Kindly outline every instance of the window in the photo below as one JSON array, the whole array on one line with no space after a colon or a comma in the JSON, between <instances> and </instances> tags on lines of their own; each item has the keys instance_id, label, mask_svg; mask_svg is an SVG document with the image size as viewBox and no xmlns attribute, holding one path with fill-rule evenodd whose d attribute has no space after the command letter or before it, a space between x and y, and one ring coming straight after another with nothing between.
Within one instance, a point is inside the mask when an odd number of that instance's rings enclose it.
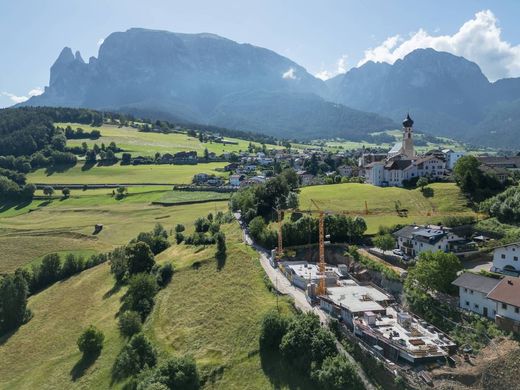
<instances>
[{"instance_id":1,"label":"window","mask_svg":"<svg viewBox=\"0 0 520 390\"><path fill-rule=\"evenodd\" d=\"M518 256L514 256L513 260L516 261L518 261Z\"/></svg>"},{"instance_id":2,"label":"window","mask_svg":"<svg viewBox=\"0 0 520 390\"><path fill-rule=\"evenodd\" d=\"M468 293L466 292L468 291L467 288L464 288L464 292Z\"/></svg>"},{"instance_id":3,"label":"window","mask_svg":"<svg viewBox=\"0 0 520 390\"><path fill-rule=\"evenodd\" d=\"M502 303L502 309L507 310L507 304L506 303Z\"/></svg>"},{"instance_id":4,"label":"window","mask_svg":"<svg viewBox=\"0 0 520 390\"><path fill-rule=\"evenodd\" d=\"M469 301L465 301L466 306L469 306L470 305Z\"/></svg>"},{"instance_id":5,"label":"window","mask_svg":"<svg viewBox=\"0 0 520 390\"><path fill-rule=\"evenodd\" d=\"M518 314L520 310L519 309L518 307L515 307L515 313L517 313Z\"/></svg>"},{"instance_id":6,"label":"window","mask_svg":"<svg viewBox=\"0 0 520 390\"><path fill-rule=\"evenodd\" d=\"M505 254L501 254L501 258L504 259L506 258L506 255Z\"/></svg>"},{"instance_id":7,"label":"window","mask_svg":"<svg viewBox=\"0 0 520 390\"><path fill-rule=\"evenodd\" d=\"M478 304L474 304L475 309L478 309L479 307L479 305Z\"/></svg>"},{"instance_id":8,"label":"window","mask_svg":"<svg viewBox=\"0 0 520 390\"><path fill-rule=\"evenodd\" d=\"M474 291L472 290L470 290L470 294L473 294Z\"/></svg>"}]
</instances>

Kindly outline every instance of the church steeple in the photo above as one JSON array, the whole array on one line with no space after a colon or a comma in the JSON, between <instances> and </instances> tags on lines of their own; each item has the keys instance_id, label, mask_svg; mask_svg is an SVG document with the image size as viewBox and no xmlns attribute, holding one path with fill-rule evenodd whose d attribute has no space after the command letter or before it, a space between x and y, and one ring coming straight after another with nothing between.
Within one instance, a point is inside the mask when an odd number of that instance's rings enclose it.
<instances>
[{"instance_id":1,"label":"church steeple","mask_svg":"<svg viewBox=\"0 0 520 390\"><path fill-rule=\"evenodd\" d=\"M402 149L401 153L409 158L413 158L415 155L413 141L413 129L412 129L414 122L408 113L406 117L403 121L403 136Z\"/></svg>"}]
</instances>

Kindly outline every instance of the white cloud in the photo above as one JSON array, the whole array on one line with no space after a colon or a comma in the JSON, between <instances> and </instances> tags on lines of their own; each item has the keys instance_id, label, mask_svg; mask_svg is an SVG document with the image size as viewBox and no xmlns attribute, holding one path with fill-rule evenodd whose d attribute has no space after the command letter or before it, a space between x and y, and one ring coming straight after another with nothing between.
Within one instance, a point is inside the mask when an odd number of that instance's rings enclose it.
<instances>
[{"instance_id":1,"label":"white cloud","mask_svg":"<svg viewBox=\"0 0 520 390\"><path fill-rule=\"evenodd\" d=\"M29 97L36 96L38 96L44 93L44 90L41 88L37 87L29 91L28 94Z\"/></svg>"},{"instance_id":2,"label":"white cloud","mask_svg":"<svg viewBox=\"0 0 520 390\"><path fill-rule=\"evenodd\" d=\"M99 46L103 44L104 40L105 39L101 38L97 41L97 45Z\"/></svg>"},{"instance_id":3,"label":"white cloud","mask_svg":"<svg viewBox=\"0 0 520 390\"><path fill-rule=\"evenodd\" d=\"M402 58L414 50L420 48L432 48L439 51L443 51L464 57L477 63L488 78L493 81L500 78L520 76L520 45L515 46L501 38L501 30L498 24L498 20L490 10L484 10L475 14L474 18L464 23L454 35L431 35L426 31L422 29L412 34L407 38L397 35L388 38L379 46L366 50L363 59L358 63L358 67L368 61L393 63L398 59Z\"/></svg>"},{"instance_id":4,"label":"white cloud","mask_svg":"<svg viewBox=\"0 0 520 390\"><path fill-rule=\"evenodd\" d=\"M282 78L285 79L292 79L292 80L296 79L295 70L294 68L290 68L285 72L283 73Z\"/></svg>"},{"instance_id":5,"label":"white cloud","mask_svg":"<svg viewBox=\"0 0 520 390\"><path fill-rule=\"evenodd\" d=\"M335 69L333 70L327 70L323 69L319 72L315 74L315 77L325 80L329 79L339 74L344 73L348 70L348 56L344 53L337 61L335 65Z\"/></svg>"},{"instance_id":6,"label":"white cloud","mask_svg":"<svg viewBox=\"0 0 520 390\"><path fill-rule=\"evenodd\" d=\"M18 96L9 92L5 92L5 91L1 92L0 95L2 95L8 98L13 102L16 104L21 103L26 101L31 97L40 95L44 92L42 88L37 87L31 90L27 93L27 96Z\"/></svg>"}]
</instances>

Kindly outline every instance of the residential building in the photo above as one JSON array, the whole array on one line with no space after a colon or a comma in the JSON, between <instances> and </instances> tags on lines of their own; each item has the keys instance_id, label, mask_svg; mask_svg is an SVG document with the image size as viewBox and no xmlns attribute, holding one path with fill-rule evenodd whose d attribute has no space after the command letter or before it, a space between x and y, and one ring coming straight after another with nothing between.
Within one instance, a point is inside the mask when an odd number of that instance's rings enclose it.
<instances>
[{"instance_id":1,"label":"residential building","mask_svg":"<svg viewBox=\"0 0 520 390\"><path fill-rule=\"evenodd\" d=\"M353 175L353 173L354 167L346 165L342 165L337 168L340 176L345 177L352 177Z\"/></svg>"},{"instance_id":2,"label":"residential building","mask_svg":"<svg viewBox=\"0 0 520 390\"><path fill-rule=\"evenodd\" d=\"M488 298L496 302L496 316L495 321L499 327L505 330L520 333L520 279L507 276L501 280L493 290L488 294Z\"/></svg>"},{"instance_id":3,"label":"residential building","mask_svg":"<svg viewBox=\"0 0 520 390\"><path fill-rule=\"evenodd\" d=\"M483 316L494 320L496 315L496 303L488 298L488 294L500 283L500 279L492 278L468 272L464 272L454 281L451 283L459 288L459 307L462 309L471 311Z\"/></svg>"},{"instance_id":4,"label":"residential building","mask_svg":"<svg viewBox=\"0 0 520 390\"><path fill-rule=\"evenodd\" d=\"M280 263L280 268L290 282L297 287L306 290L309 284L318 284L320 279L325 278L326 286L335 286L338 279L337 267L334 267L327 265L325 271L325 275L320 273L318 265L314 263L309 263L305 261L288 261Z\"/></svg>"},{"instance_id":5,"label":"residential building","mask_svg":"<svg viewBox=\"0 0 520 390\"><path fill-rule=\"evenodd\" d=\"M452 171L456 163L459 159L465 155L465 152L459 151L454 151L451 149L443 149L442 152L444 154L446 162L446 168Z\"/></svg>"},{"instance_id":6,"label":"residential building","mask_svg":"<svg viewBox=\"0 0 520 390\"><path fill-rule=\"evenodd\" d=\"M493 263L491 271L505 274L513 276L519 276L520 272L520 242L500 246L494 249L493 254Z\"/></svg>"},{"instance_id":7,"label":"residential building","mask_svg":"<svg viewBox=\"0 0 520 390\"><path fill-rule=\"evenodd\" d=\"M234 174L236 175L231 175L229 181L231 186L235 186L236 187L240 186L240 184L242 180L243 176L242 175Z\"/></svg>"},{"instance_id":8,"label":"residential building","mask_svg":"<svg viewBox=\"0 0 520 390\"><path fill-rule=\"evenodd\" d=\"M452 229L440 226L428 225L418 226L420 225L409 225L397 231L393 234L396 239L397 248L401 250L405 255L413 258L417 256L421 253L429 251L434 252L438 251L454 253L458 255L467 254L474 252L478 250L476 243L465 239L453 233Z\"/></svg>"}]
</instances>

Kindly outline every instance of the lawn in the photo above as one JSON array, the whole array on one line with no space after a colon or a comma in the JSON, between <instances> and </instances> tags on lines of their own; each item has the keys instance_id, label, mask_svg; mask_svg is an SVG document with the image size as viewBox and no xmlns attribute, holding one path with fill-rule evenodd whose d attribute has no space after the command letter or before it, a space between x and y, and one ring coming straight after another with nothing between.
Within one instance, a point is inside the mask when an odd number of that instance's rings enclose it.
<instances>
[{"instance_id":1,"label":"lawn","mask_svg":"<svg viewBox=\"0 0 520 390\"><path fill-rule=\"evenodd\" d=\"M39 169L27 175L28 181L32 183L47 184L157 184L190 184L194 175L198 173L214 174L226 177L227 173L216 171L217 168L222 168L228 163L222 162L216 162L207 164L187 165L120 165L119 163L111 166L95 166L89 169L85 169L83 163L79 163L72 167L64 170L63 172L56 172L45 169Z\"/></svg>"},{"instance_id":2,"label":"lawn","mask_svg":"<svg viewBox=\"0 0 520 390\"><path fill-rule=\"evenodd\" d=\"M205 201L226 200L230 200L231 193L223 193L207 191L196 191L192 192L188 191L169 191L164 193L157 201L167 205L174 205L178 203L198 202Z\"/></svg>"},{"instance_id":3,"label":"lawn","mask_svg":"<svg viewBox=\"0 0 520 390\"><path fill-rule=\"evenodd\" d=\"M300 206L301 210L315 209L310 200L314 199L323 210L342 211L352 215L362 216L366 220L368 227L368 234L376 233L379 226L387 226L398 224L437 222L443 217L449 215L474 215L473 211L467 207L467 202L457 186L452 183L435 183L428 186L433 190L433 197L427 197L418 189L410 190L394 187L385 188L373 186L368 184L348 183L344 184L304 187L300 196ZM407 217L399 217L395 209L397 200L400 204L400 208L408 209ZM368 215L365 209L365 200L368 208Z\"/></svg>"},{"instance_id":4,"label":"lawn","mask_svg":"<svg viewBox=\"0 0 520 390\"><path fill-rule=\"evenodd\" d=\"M106 251L125 243L142 231L150 231L158 221L169 230L182 221L192 222L196 217L227 208L227 201L212 201L205 203L167 207L156 205L151 205L151 201L159 199L172 191L137 188L136 192L130 187L130 194L122 200L116 200L108 189L73 191L70 199L34 200L28 204L16 205L4 205L0 214L0 252L10 254L0 259L0 272L7 272L29 263L46 254L58 251L92 250L98 252ZM103 224L103 229L99 234L93 235L95 224Z\"/></svg>"},{"instance_id":5,"label":"lawn","mask_svg":"<svg viewBox=\"0 0 520 390\"><path fill-rule=\"evenodd\" d=\"M167 153L176 153L180 151L196 151L199 156L203 156L204 150L207 148L209 152L213 152L220 155L226 152L235 152L248 150L249 141L225 137L225 140L236 142L238 144L206 143L202 143L196 138L190 137L185 133L175 133L167 134L147 132L149 133L142 132L130 127L119 127L111 125L104 125L100 127L93 127L81 124L61 123L56 123L56 125L64 128L69 124L73 129L80 127L87 131L95 129L101 131L101 137L96 140L80 139L67 141L67 146L80 146L85 141L90 149L95 143L109 145L111 141L116 143L118 147L135 156L139 155L146 156L154 156L157 151L162 154ZM270 148L276 148L276 146L271 145ZM252 144L259 145L257 142Z\"/></svg>"},{"instance_id":6,"label":"lawn","mask_svg":"<svg viewBox=\"0 0 520 390\"><path fill-rule=\"evenodd\" d=\"M171 283L157 295L155 307L144 327L145 332L156 344L161 360L168 354L189 354L195 357L203 377L214 379L206 382L205 389L269 389L274 387L263 370L258 348L259 327L262 315L276 307L276 298L267 289L263 280L264 273L253 250L241 243L241 235L237 222L222 227L227 236L228 258L220 270L213 256L215 248L211 246L201 250L187 246L173 246L157 258L159 262L172 261L177 269ZM116 316L125 289L114 292L108 264L103 264L54 285L29 299L29 306L35 316L8 338L0 341L0 389L36 388L43 389L66 388L106 389L110 387L110 369L124 342L118 333ZM75 342L82 330L90 324L97 326L105 335L104 347L100 356L92 365L83 370L75 368L81 357ZM179 223L191 224L192 214L177 217ZM280 298L280 310L290 314L289 304ZM201 263L197 270L191 266L195 261Z\"/></svg>"}]
</instances>

